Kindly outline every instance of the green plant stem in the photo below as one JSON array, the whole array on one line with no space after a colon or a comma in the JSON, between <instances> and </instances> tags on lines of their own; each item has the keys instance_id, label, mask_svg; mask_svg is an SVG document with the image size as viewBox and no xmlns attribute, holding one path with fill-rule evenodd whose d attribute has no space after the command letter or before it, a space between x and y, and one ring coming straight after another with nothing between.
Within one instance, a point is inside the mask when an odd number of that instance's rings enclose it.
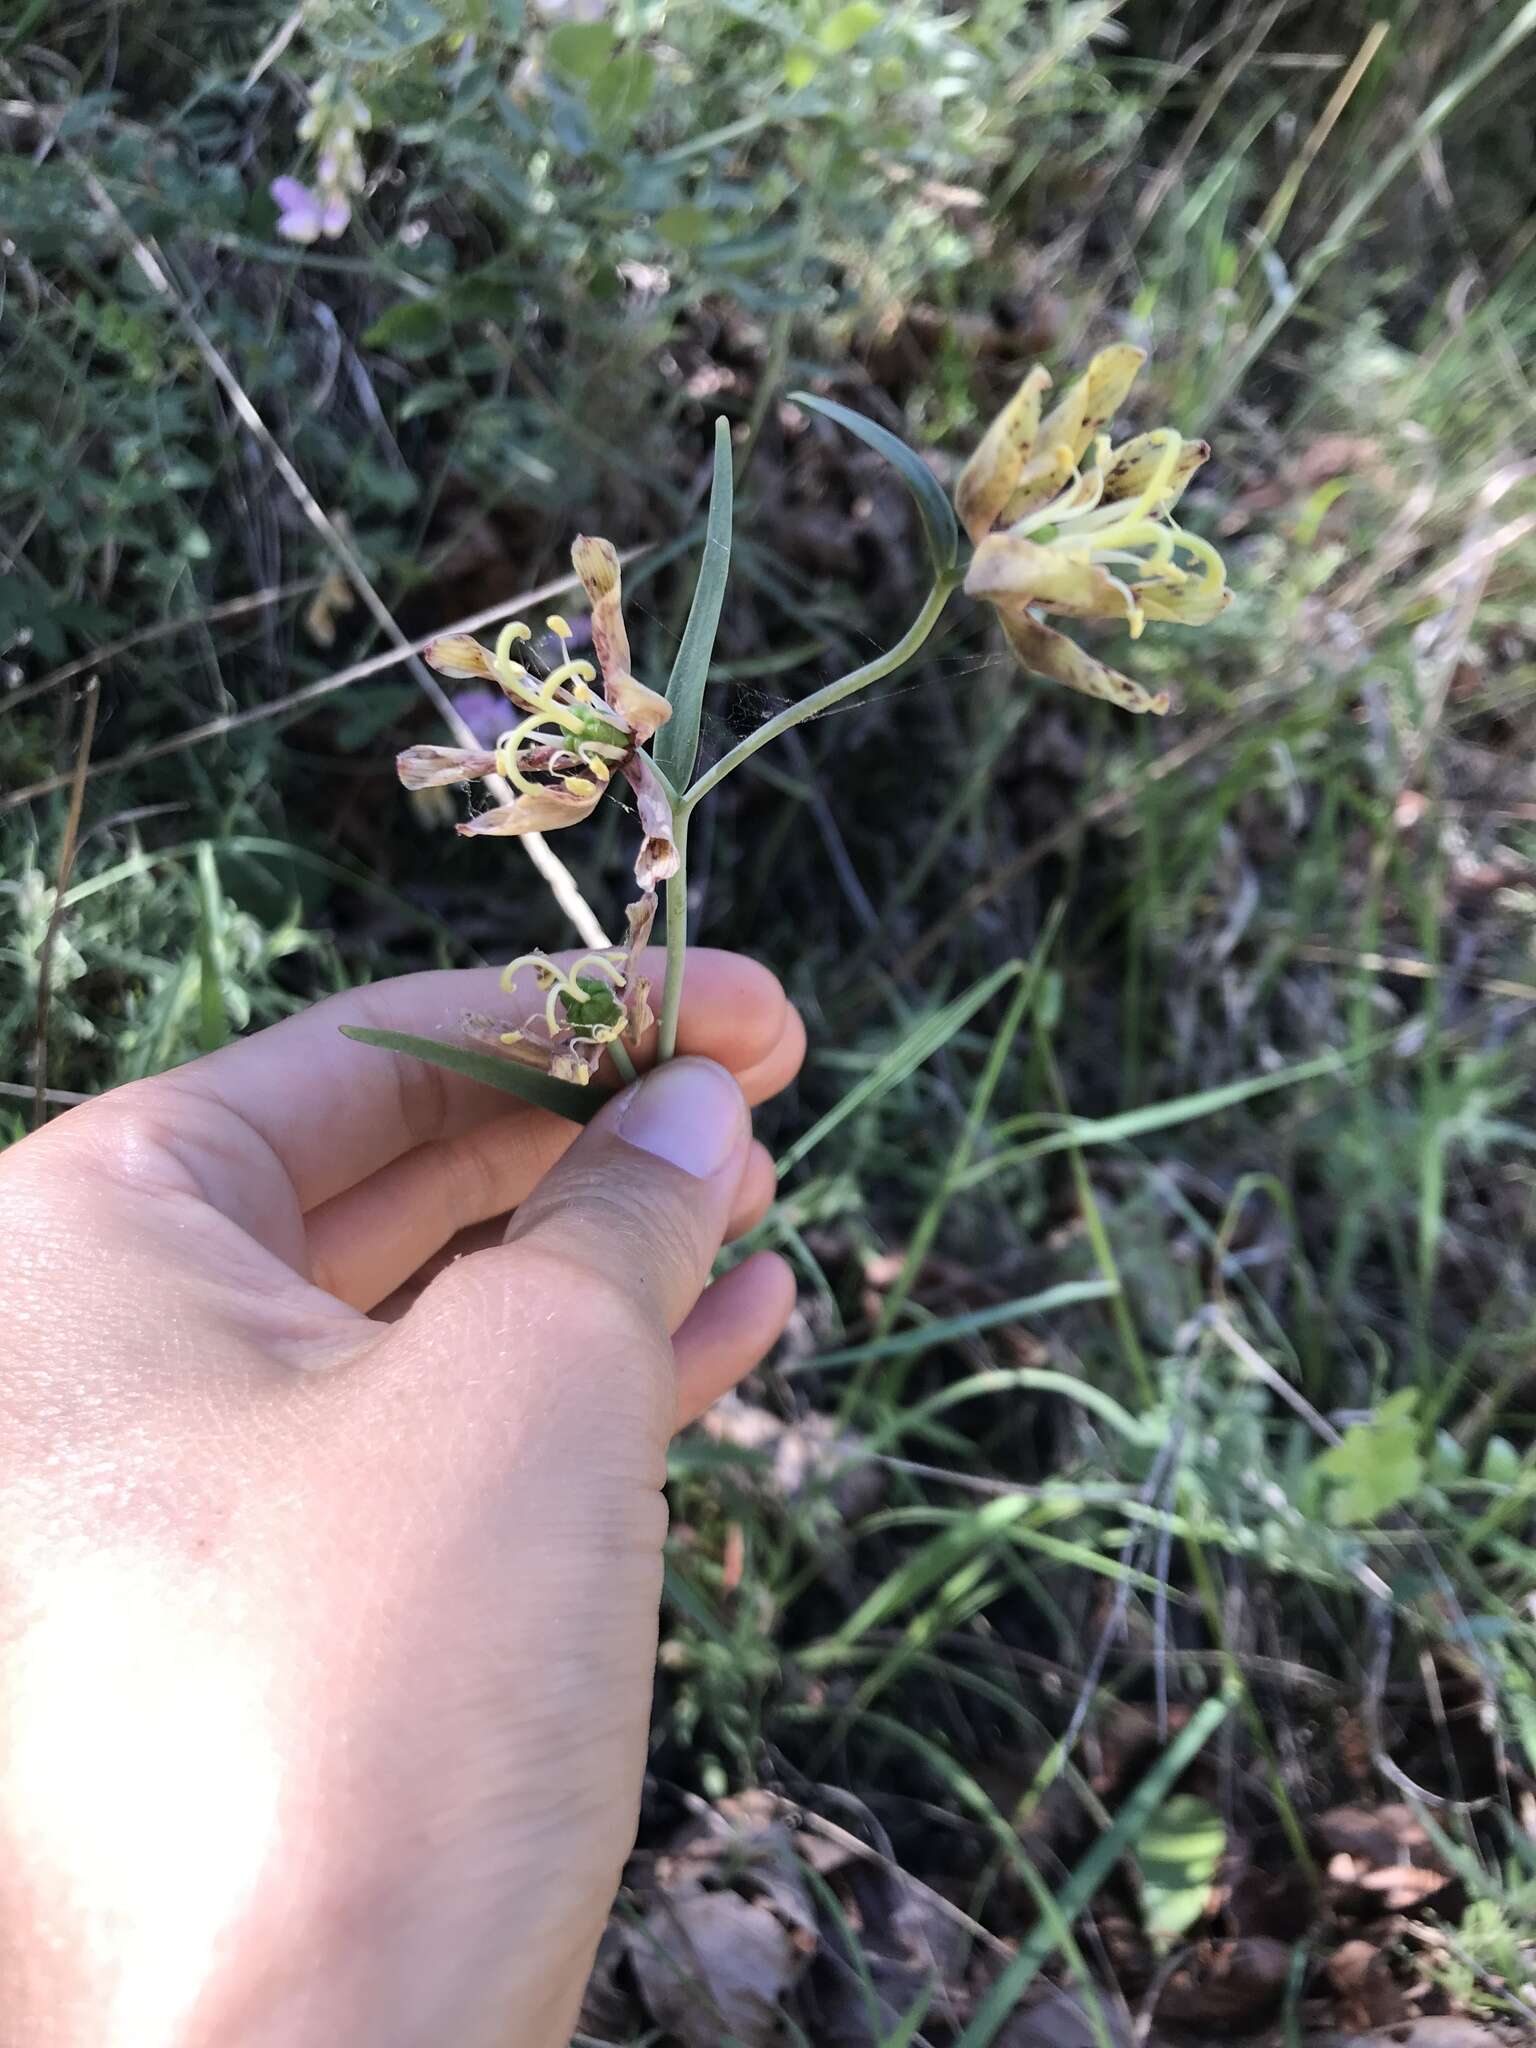
<instances>
[{"instance_id":1,"label":"green plant stem","mask_svg":"<svg viewBox=\"0 0 1536 2048\"><path fill-rule=\"evenodd\" d=\"M618 1072L622 1083L627 1084L633 1082L638 1076L632 1059L621 1040L613 1040L608 1049L614 1065Z\"/></svg>"},{"instance_id":2,"label":"green plant stem","mask_svg":"<svg viewBox=\"0 0 1536 2048\"><path fill-rule=\"evenodd\" d=\"M666 938L667 956L658 1041L658 1063L675 1056L687 940L687 846L689 818L695 805L758 750L801 723L824 712L899 668L924 645L960 577L939 576L905 636L889 650L768 720L698 778L686 795L673 802L673 835L679 858L678 869L666 884Z\"/></svg>"},{"instance_id":3,"label":"green plant stem","mask_svg":"<svg viewBox=\"0 0 1536 2048\"><path fill-rule=\"evenodd\" d=\"M696 780L681 801L676 815L680 827L696 804L714 791L722 781L764 746L800 724L823 713L902 666L923 646L960 577L945 575L935 581L922 608L905 635L891 649L783 711L756 729ZM671 926L670 904L673 884L669 884L669 935Z\"/></svg>"},{"instance_id":4,"label":"green plant stem","mask_svg":"<svg viewBox=\"0 0 1536 2048\"><path fill-rule=\"evenodd\" d=\"M666 885L666 943L667 955L658 1043L658 1062L669 1060L675 1055L685 970L688 923L687 886L688 808L680 804L674 808L673 834L678 856L678 867Z\"/></svg>"}]
</instances>

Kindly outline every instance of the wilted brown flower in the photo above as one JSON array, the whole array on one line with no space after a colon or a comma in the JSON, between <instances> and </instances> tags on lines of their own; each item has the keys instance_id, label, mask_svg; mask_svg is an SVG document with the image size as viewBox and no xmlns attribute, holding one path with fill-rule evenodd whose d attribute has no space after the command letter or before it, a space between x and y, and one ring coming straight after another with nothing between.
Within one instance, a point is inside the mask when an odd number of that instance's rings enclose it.
<instances>
[{"instance_id":1,"label":"wilted brown flower","mask_svg":"<svg viewBox=\"0 0 1536 2048\"><path fill-rule=\"evenodd\" d=\"M502 985L515 993L519 977L530 970L543 1001L518 1027L506 1031L485 1019L470 1019L470 1030L525 1063L550 1073L555 1078L585 1086L599 1067L604 1049L621 1040L638 1041L655 1019L649 1003L650 983L637 972L640 954L649 940L658 899L649 891L626 911L628 930L625 947L587 954L566 968L541 952L528 953L512 961L503 972Z\"/></svg>"},{"instance_id":2,"label":"wilted brown flower","mask_svg":"<svg viewBox=\"0 0 1536 2048\"><path fill-rule=\"evenodd\" d=\"M561 661L540 677L513 650L527 650L532 630L519 620L504 627L492 652L468 635L447 635L429 644L424 658L443 674L494 682L521 716L490 750L421 745L406 750L397 758L397 771L406 788L418 789L500 775L516 789L513 799L457 825L460 834L505 836L559 829L589 817L617 770L634 790L644 836L636 864L636 878L647 891L676 871L677 857L668 795L642 749L670 715L670 705L629 673L629 648L621 613L620 571L617 553L607 540L583 536L574 545L571 558L592 605L593 640L600 668L570 653L571 627L556 614L545 622L561 644Z\"/></svg>"}]
</instances>

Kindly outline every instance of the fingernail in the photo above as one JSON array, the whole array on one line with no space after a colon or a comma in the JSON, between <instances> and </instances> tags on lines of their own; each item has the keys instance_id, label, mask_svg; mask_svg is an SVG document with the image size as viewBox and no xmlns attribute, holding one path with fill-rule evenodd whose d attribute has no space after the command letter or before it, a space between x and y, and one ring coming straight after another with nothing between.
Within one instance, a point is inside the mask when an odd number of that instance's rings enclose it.
<instances>
[{"instance_id":1,"label":"fingernail","mask_svg":"<svg viewBox=\"0 0 1536 2048\"><path fill-rule=\"evenodd\" d=\"M618 1132L627 1143L700 1179L712 1178L746 1147L747 1129L739 1087L727 1072L705 1059L684 1059L670 1062L645 1076L623 1106Z\"/></svg>"}]
</instances>

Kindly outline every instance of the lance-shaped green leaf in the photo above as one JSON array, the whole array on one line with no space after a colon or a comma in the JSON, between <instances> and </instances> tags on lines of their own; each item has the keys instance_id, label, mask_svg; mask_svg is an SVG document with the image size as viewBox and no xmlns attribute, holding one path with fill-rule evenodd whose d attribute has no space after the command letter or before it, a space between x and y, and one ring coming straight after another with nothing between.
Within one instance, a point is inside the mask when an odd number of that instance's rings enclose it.
<instances>
[{"instance_id":1,"label":"lance-shaped green leaf","mask_svg":"<svg viewBox=\"0 0 1536 2048\"><path fill-rule=\"evenodd\" d=\"M897 469L915 500L935 571L945 575L954 568L959 552L959 531L950 500L935 477L915 451L875 421L836 402L801 391L790 393L793 403L826 416L856 435Z\"/></svg>"},{"instance_id":2,"label":"lance-shaped green leaf","mask_svg":"<svg viewBox=\"0 0 1536 2048\"><path fill-rule=\"evenodd\" d=\"M411 1056L517 1097L581 1125L590 1121L609 1098L607 1091L562 1081L533 1068L450 1043L401 1032L343 1025L342 1035L366 1045Z\"/></svg>"},{"instance_id":3,"label":"lance-shaped green leaf","mask_svg":"<svg viewBox=\"0 0 1536 2048\"><path fill-rule=\"evenodd\" d=\"M697 755L704 694L713 652L730 560L733 512L733 478L729 423L722 417L716 419L713 476L703 555L688 619L666 692L673 716L657 735L652 751L657 766L675 791L685 792Z\"/></svg>"}]
</instances>

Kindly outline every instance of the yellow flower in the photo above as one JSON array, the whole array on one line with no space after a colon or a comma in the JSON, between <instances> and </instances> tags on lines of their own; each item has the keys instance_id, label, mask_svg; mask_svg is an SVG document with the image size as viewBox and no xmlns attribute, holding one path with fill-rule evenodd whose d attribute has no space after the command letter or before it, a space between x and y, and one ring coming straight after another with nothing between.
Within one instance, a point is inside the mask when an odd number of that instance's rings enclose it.
<instances>
[{"instance_id":1,"label":"yellow flower","mask_svg":"<svg viewBox=\"0 0 1536 2048\"><path fill-rule=\"evenodd\" d=\"M590 816L617 770L634 791L644 837L635 872L647 891L676 871L678 861L667 794L642 748L671 714L667 701L631 676L628 642L622 619L619 561L611 542L582 535L572 547L572 560L592 606L593 643L601 669L571 653L572 628L562 616L552 614L545 623L560 644L561 660L541 676L529 666L530 627L518 620L502 628L493 653L467 634L442 636L425 649L425 659L442 674L494 682L521 715L490 750L418 745L399 754L396 769L405 788L416 790L498 775L515 787L513 799L456 826L461 835L515 835L559 829Z\"/></svg>"},{"instance_id":2,"label":"yellow flower","mask_svg":"<svg viewBox=\"0 0 1536 2048\"><path fill-rule=\"evenodd\" d=\"M1146 356L1141 349L1121 343L1099 352L1048 415L1041 415L1049 374L1036 365L989 428L961 475L954 495L957 511L975 546L964 589L996 607L1007 638L1025 667L1135 712L1165 713L1169 701L1102 664L1041 621L1037 613L1122 619L1136 639L1149 618L1202 626L1221 613L1229 600L1222 558L1208 542L1181 529L1170 516L1188 482L1210 453L1208 443L1187 440L1170 427L1143 433L1116 447L1105 430L1126 396Z\"/></svg>"}]
</instances>

